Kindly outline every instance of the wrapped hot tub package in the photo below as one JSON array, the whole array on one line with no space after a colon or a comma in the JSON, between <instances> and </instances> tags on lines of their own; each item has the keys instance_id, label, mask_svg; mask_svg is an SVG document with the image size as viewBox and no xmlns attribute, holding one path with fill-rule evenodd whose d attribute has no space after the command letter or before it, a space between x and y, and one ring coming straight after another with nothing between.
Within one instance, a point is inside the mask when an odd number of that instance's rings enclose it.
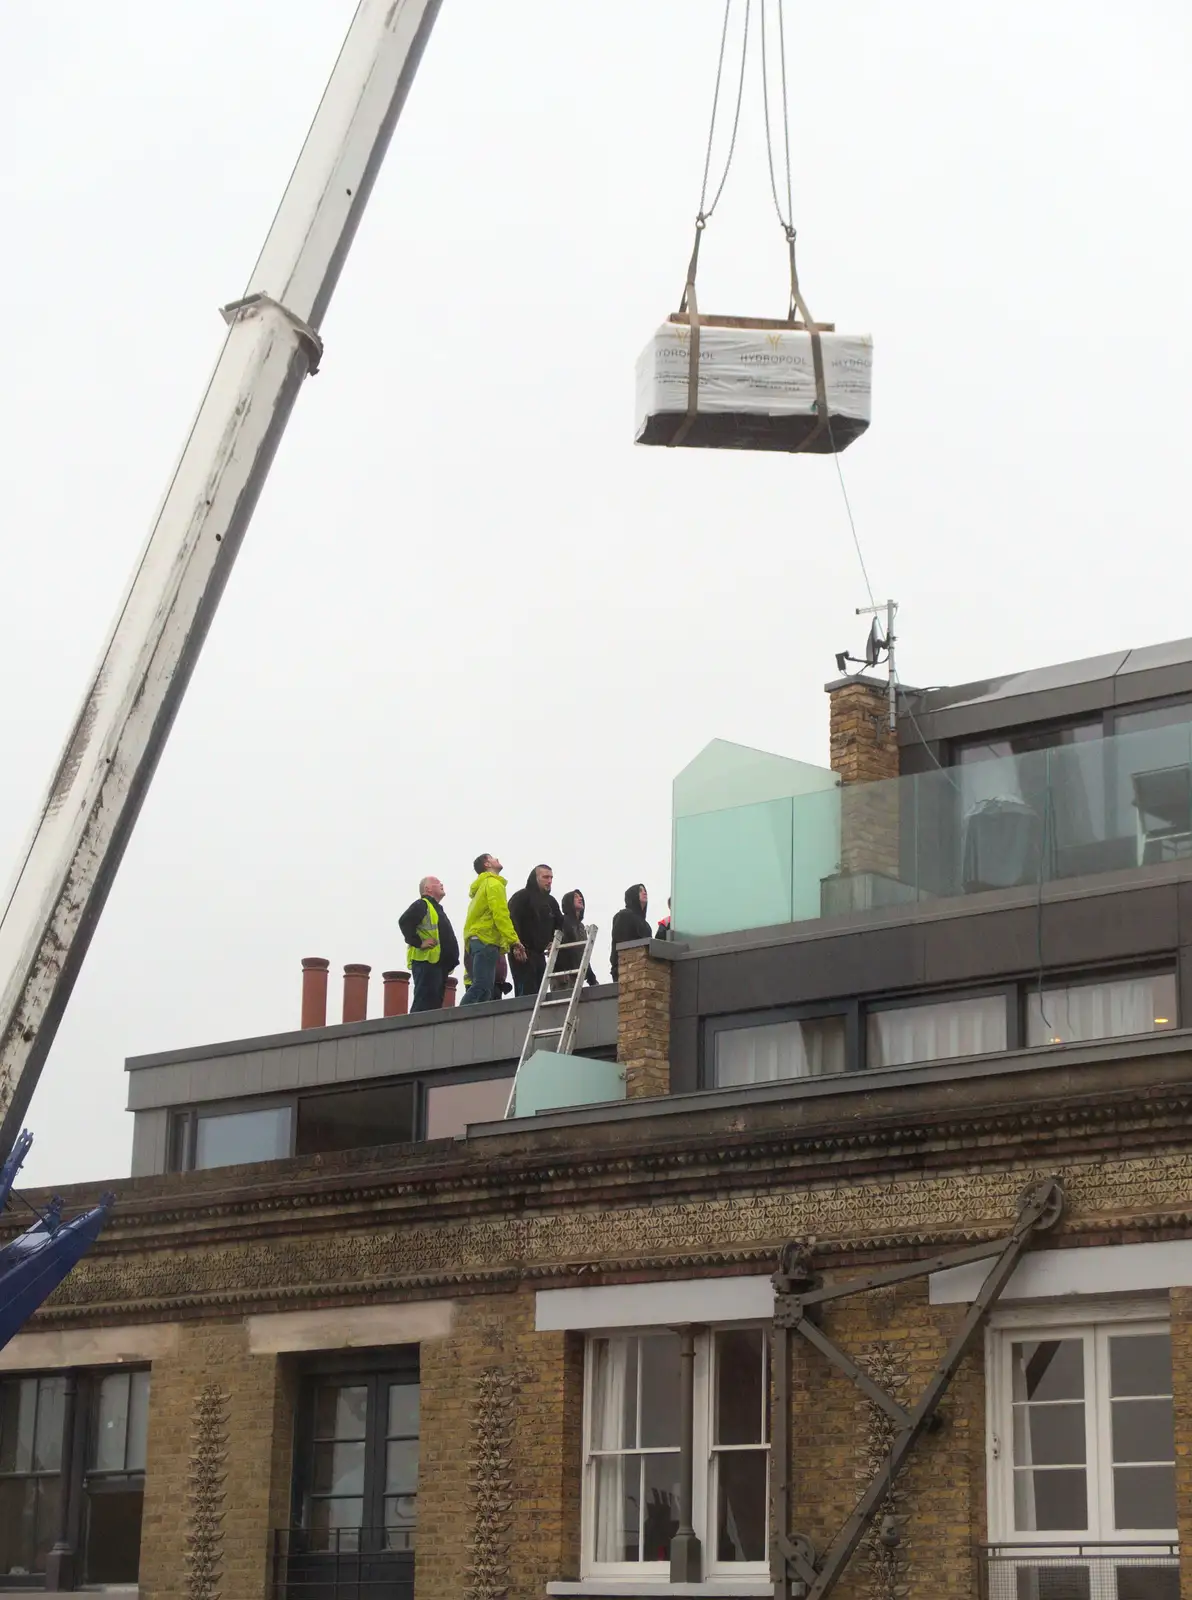
<instances>
[{"instance_id":1,"label":"wrapped hot tub package","mask_svg":"<svg viewBox=\"0 0 1192 1600\"><path fill-rule=\"evenodd\" d=\"M662 323L639 358L636 374L636 442L648 445L833 453L842 450L868 428L870 416L872 337L819 331L830 427L819 425L812 335L805 327L761 319L719 317L699 319L698 391L694 413L690 410L691 329L684 314Z\"/></svg>"}]
</instances>

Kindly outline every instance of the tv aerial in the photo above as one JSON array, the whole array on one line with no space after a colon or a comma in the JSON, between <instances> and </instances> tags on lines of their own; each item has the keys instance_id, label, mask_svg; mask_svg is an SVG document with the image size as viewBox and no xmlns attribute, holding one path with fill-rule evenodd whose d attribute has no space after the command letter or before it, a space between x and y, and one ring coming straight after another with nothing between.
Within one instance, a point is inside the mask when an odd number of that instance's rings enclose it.
<instances>
[{"instance_id":1,"label":"tv aerial","mask_svg":"<svg viewBox=\"0 0 1192 1600\"><path fill-rule=\"evenodd\" d=\"M895 642L894 622L899 604L891 598L883 604L854 608L857 616L870 615L872 619L863 657L855 657L843 651L836 654L837 670L848 676L850 664L864 671L886 663L888 672L889 727L892 733L897 729L896 676L894 648ZM880 619L882 612L886 614L884 633Z\"/></svg>"}]
</instances>

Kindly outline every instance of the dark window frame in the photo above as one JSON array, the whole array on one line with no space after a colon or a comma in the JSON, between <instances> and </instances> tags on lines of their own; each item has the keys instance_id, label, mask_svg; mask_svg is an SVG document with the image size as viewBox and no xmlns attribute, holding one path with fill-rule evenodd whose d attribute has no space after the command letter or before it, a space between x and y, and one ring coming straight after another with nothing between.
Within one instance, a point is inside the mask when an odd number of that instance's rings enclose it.
<instances>
[{"instance_id":1,"label":"dark window frame","mask_svg":"<svg viewBox=\"0 0 1192 1600\"><path fill-rule=\"evenodd\" d=\"M1006 1047L1004 1051L989 1052L982 1055L998 1055L1022 1048L1024 1007L1021 997L1022 979L1012 979L988 984L968 985L951 989L869 996L859 1003L861 1016L856 1063L850 1070L869 1071L886 1070L880 1067L870 1068L868 1060L868 1020L871 1013L928 1007L968 1000L1002 997L1006 1008ZM969 1059L963 1057L938 1059Z\"/></svg>"},{"instance_id":2,"label":"dark window frame","mask_svg":"<svg viewBox=\"0 0 1192 1600\"><path fill-rule=\"evenodd\" d=\"M713 1089L722 1087L715 1082L716 1038L719 1033L788 1022L811 1021L842 1017L845 1023L845 1073L854 1071L860 1058L860 1000L851 999L814 1002L711 1016L701 1019L699 1046L698 1079L701 1088ZM742 1085L726 1085L724 1090L739 1089Z\"/></svg>"},{"instance_id":3,"label":"dark window frame","mask_svg":"<svg viewBox=\"0 0 1192 1600\"><path fill-rule=\"evenodd\" d=\"M1100 737L1109 737L1111 712L1091 712L1085 715L1062 718L1054 718L1039 722L1020 723L986 731L957 735L947 741L945 768L962 766L962 754L965 750L1015 740L1044 740L1054 734L1062 734L1071 730L1100 727ZM1062 742L1033 744L1029 750L1014 752L1016 756L1049 749L1065 747Z\"/></svg>"},{"instance_id":4,"label":"dark window frame","mask_svg":"<svg viewBox=\"0 0 1192 1600\"><path fill-rule=\"evenodd\" d=\"M1111 962L1100 968L1089 966L1044 971L1041 982L1038 974L1020 980L1018 1001L1020 1048L1026 1050L1038 1050L1051 1047L1047 1045L1030 1045L1027 1040L1027 1013L1030 1000L1042 990L1086 987L1140 978L1169 976L1173 979L1175 994L1175 1022L1172 1029L1155 1031L1176 1031L1181 1027L1180 966L1178 957L1174 954L1166 959L1128 962ZM1112 1035L1108 1038L1148 1037L1143 1035Z\"/></svg>"},{"instance_id":5,"label":"dark window frame","mask_svg":"<svg viewBox=\"0 0 1192 1600\"><path fill-rule=\"evenodd\" d=\"M425 1071L419 1074L416 1081L415 1130L415 1142L428 1141L428 1099L431 1088L452 1087L475 1082L500 1081L512 1086L517 1067L516 1058L507 1058L499 1063L488 1063L428 1075ZM508 1071L492 1071L494 1065L507 1067Z\"/></svg>"},{"instance_id":6,"label":"dark window frame","mask_svg":"<svg viewBox=\"0 0 1192 1600\"><path fill-rule=\"evenodd\" d=\"M1040 989L1040 974L1020 971L1014 976L985 984L969 984L950 988L868 995L843 1002L826 1001L704 1016L699 1019L699 1089L723 1088L726 1093L743 1086L715 1084L715 1037L723 1031L831 1016L846 1017L845 1074L886 1070L868 1066L867 1020L871 1012L909 1009L972 999L1002 997L1006 1006L1006 1051L988 1052L990 1056L1044 1048L1027 1044L1026 1018L1030 997ZM1172 1032L1183 1026L1180 990L1180 959L1173 951L1156 957L1045 970L1042 975L1042 989L1081 987L1147 977L1172 977L1175 987L1175 1021Z\"/></svg>"},{"instance_id":7,"label":"dark window frame","mask_svg":"<svg viewBox=\"0 0 1192 1600\"><path fill-rule=\"evenodd\" d=\"M368 1387L365 1435L365 1479L362 1495L362 1528L379 1529L384 1521L385 1481L384 1455L388 1420L388 1387L394 1383L420 1384L420 1346L415 1344L334 1355L302 1362L296 1408L290 1510L291 1527L309 1532L309 1507L315 1495L312 1489L315 1457L315 1410L317 1388L328 1381L360 1382Z\"/></svg>"},{"instance_id":8,"label":"dark window frame","mask_svg":"<svg viewBox=\"0 0 1192 1600\"><path fill-rule=\"evenodd\" d=\"M311 1085L304 1089L195 1103L168 1108L165 1172L174 1173L219 1169L195 1169L199 1119L214 1117L288 1106L291 1112L290 1147L286 1159L297 1155L298 1125L303 1099L409 1084L413 1086L412 1143L426 1142L427 1091L431 1088L484 1081L502 1081L512 1085L517 1063L512 1057L500 1061L441 1071L391 1074L333 1085ZM580 1049L574 1053L592 1059L616 1060L616 1046L611 1045Z\"/></svg>"},{"instance_id":9,"label":"dark window frame","mask_svg":"<svg viewBox=\"0 0 1192 1600\"><path fill-rule=\"evenodd\" d=\"M300 1152L298 1146L301 1129L302 1110L305 1103L385 1090L408 1089L410 1138L406 1140L387 1140L386 1143L419 1143L422 1100L420 1080L412 1074L395 1074L357 1080L342 1084L312 1086L296 1094L291 1135L291 1155L313 1155L323 1153L346 1153L351 1150L378 1148L374 1145L358 1145L338 1146Z\"/></svg>"},{"instance_id":10,"label":"dark window frame","mask_svg":"<svg viewBox=\"0 0 1192 1600\"><path fill-rule=\"evenodd\" d=\"M166 1172L192 1172L198 1170L221 1170L217 1168L196 1169L198 1124L200 1120L287 1107L291 1112L289 1146L286 1158L294 1156L297 1131L297 1111L298 1093L282 1093L273 1095L252 1095L241 1099L198 1102L186 1106L170 1108L167 1132ZM174 1165L180 1135L185 1166Z\"/></svg>"},{"instance_id":11,"label":"dark window frame","mask_svg":"<svg viewBox=\"0 0 1192 1600\"><path fill-rule=\"evenodd\" d=\"M89 1585L87 1508L90 1494L106 1490L88 1480L121 1478L120 1484L112 1483L112 1490L135 1488L142 1494L142 1512L146 1478L145 1469L114 1474L98 1472L89 1465L98 1437L100 1392L104 1378L149 1372L152 1393L152 1366L143 1362L103 1366L5 1372L0 1381L63 1379L69 1396L73 1380L75 1401L64 1404L57 1473L3 1474L4 1479L34 1477L59 1480L59 1525L65 1525L69 1545L74 1554L74 1580L71 1592ZM0 1574L0 1593L44 1592L45 1571L23 1575Z\"/></svg>"}]
</instances>

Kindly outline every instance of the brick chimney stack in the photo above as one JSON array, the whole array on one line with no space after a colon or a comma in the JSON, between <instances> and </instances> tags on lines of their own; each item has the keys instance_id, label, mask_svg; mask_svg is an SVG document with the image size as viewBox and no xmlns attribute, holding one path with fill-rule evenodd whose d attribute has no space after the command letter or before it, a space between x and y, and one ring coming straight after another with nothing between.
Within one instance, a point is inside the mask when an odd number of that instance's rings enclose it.
<instances>
[{"instance_id":1,"label":"brick chimney stack","mask_svg":"<svg viewBox=\"0 0 1192 1600\"><path fill-rule=\"evenodd\" d=\"M456 976L449 976L445 982L445 990L442 1004L443 1008L450 1008L455 1006L458 981Z\"/></svg>"},{"instance_id":2,"label":"brick chimney stack","mask_svg":"<svg viewBox=\"0 0 1192 1600\"><path fill-rule=\"evenodd\" d=\"M349 963L344 965L342 1022L346 1024L367 1020L369 978L371 971L370 965L358 963Z\"/></svg>"},{"instance_id":3,"label":"brick chimney stack","mask_svg":"<svg viewBox=\"0 0 1192 1600\"><path fill-rule=\"evenodd\" d=\"M899 778L899 753L897 733L889 727L888 683L865 675L835 680L825 686L830 699L830 766L842 779L841 806L841 871L843 875L874 874L897 879L899 875L899 785L885 781Z\"/></svg>"},{"instance_id":4,"label":"brick chimney stack","mask_svg":"<svg viewBox=\"0 0 1192 1600\"><path fill-rule=\"evenodd\" d=\"M326 1025L329 961L319 957L302 958L301 1028L320 1028Z\"/></svg>"},{"instance_id":5,"label":"brick chimney stack","mask_svg":"<svg viewBox=\"0 0 1192 1600\"><path fill-rule=\"evenodd\" d=\"M830 702L830 765L845 784L874 782L899 776L899 757L897 735L889 727L888 685L882 680L865 676L836 679L825 686Z\"/></svg>"},{"instance_id":6,"label":"brick chimney stack","mask_svg":"<svg viewBox=\"0 0 1192 1600\"><path fill-rule=\"evenodd\" d=\"M409 1008L409 995L411 976L408 971L391 971L382 972L383 988L383 1016L388 1017L407 1015Z\"/></svg>"}]
</instances>

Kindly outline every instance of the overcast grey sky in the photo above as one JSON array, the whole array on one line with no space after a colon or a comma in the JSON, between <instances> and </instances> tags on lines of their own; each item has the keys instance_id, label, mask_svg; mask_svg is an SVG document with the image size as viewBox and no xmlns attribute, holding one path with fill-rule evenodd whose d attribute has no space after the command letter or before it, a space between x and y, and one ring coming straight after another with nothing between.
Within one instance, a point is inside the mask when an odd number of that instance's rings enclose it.
<instances>
[{"instance_id":1,"label":"overcast grey sky","mask_svg":"<svg viewBox=\"0 0 1192 1600\"><path fill-rule=\"evenodd\" d=\"M644 878L660 913L669 875L669 781L715 735L824 763L832 654L865 637L852 612L866 597L831 461L633 448L633 363L681 290L699 184L721 10L719 0L447 0L328 319L324 368L301 397L31 1110L34 1182L95 1180L127 1171L124 1057L295 1025L302 954L401 965L396 919L425 871L441 873L459 921L476 851L495 849L516 884L543 858L606 931L627 883ZM874 588L901 601L902 678L930 685L1186 634L1190 330L1188 310L1191 9L1181 0L862 0L827 8L790 0L792 135L803 285L815 315L875 338L873 426L841 459ZM349 0L113 0L0 7L0 186L4 196L3 627L0 631L0 876L15 859L222 339L218 310L245 282L353 11ZM736 314L783 315L785 254L768 193L754 64L734 173L703 245L701 307Z\"/></svg>"}]
</instances>

